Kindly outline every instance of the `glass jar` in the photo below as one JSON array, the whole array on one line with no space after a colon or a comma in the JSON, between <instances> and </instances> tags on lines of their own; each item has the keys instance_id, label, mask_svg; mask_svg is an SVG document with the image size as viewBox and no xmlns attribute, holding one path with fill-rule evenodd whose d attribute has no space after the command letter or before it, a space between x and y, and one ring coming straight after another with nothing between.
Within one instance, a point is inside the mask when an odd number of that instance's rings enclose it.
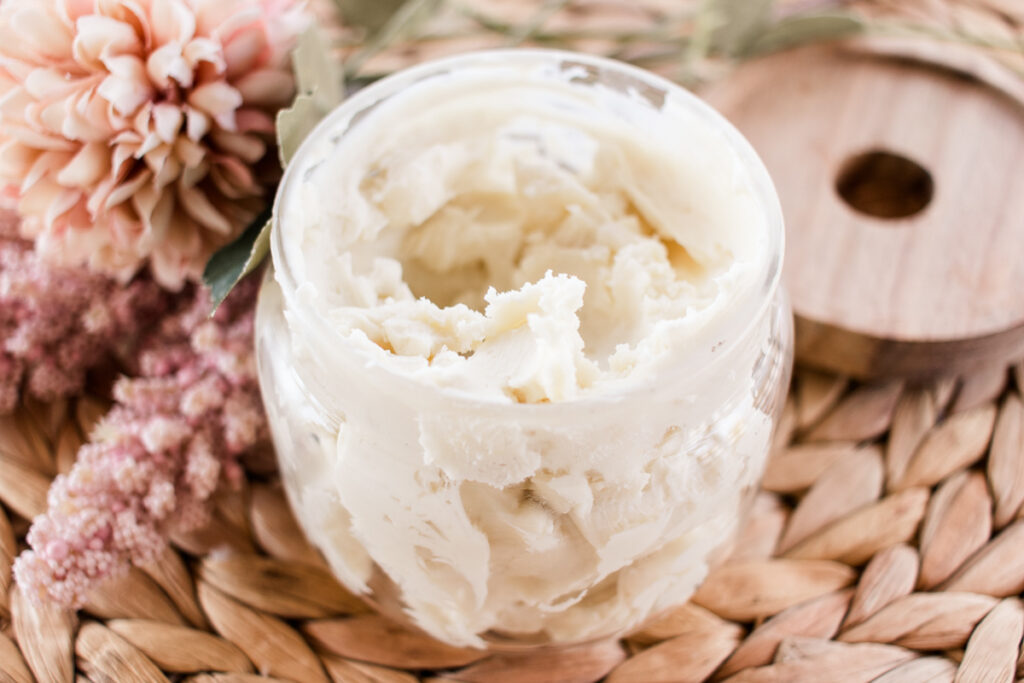
<instances>
[{"instance_id":1,"label":"glass jar","mask_svg":"<svg viewBox=\"0 0 1024 683\"><path fill-rule=\"evenodd\" d=\"M687 601L713 564L726 554L761 476L788 383L792 354L791 314L780 281L784 223L769 175L751 148L725 120L689 93L659 77L613 61L559 51L517 50L476 53L424 64L363 89L340 106L310 135L289 165L278 194L271 245L274 266L261 291L257 319L258 368L285 489L300 524L343 584L384 613L451 644L498 649L582 642L624 634L657 613ZM365 323L376 306L392 306L393 291L363 291L382 278L380 256L401 252L387 222L360 234L351 227L368 215L353 199L336 215L327 208L341 194L402 176L403 167L350 170L404 130L373 122L404 121L429 135L446 126L464 98L504 97L504 81L526 88L494 111L495 118L521 106L569 123L583 119L595 137L614 128L642 143L655 133L661 136L651 151L686 169L692 184L674 185L650 177L629 191L681 209L667 212L668 221L695 226L686 244L698 244L703 230L748 230L734 248L741 257L720 249L706 252L742 264L742 270L711 274L713 297L688 305L684 316L644 327L645 336L613 347L630 361L567 361L552 347L575 333L558 328L542 349L547 373L540 398L525 389L498 392L427 378L437 357L460 369L475 351L416 352L369 339L394 318ZM529 154L578 156L586 146L561 127L543 144L531 138ZM438 157L431 173L406 173L403 212L452 165ZM461 118L446 134L455 142L488 122L488 108ZM602 378L620 365L620 377L588 383L558 362L586 365L589 376ZM655 234L670 252L674 247L645 221L637 241ZM368 249L360 281L351 274L353 260ZM633 173L649 159L625 158L622 174ZM569 396L550 394L570 374ZM543 191L543 183L520 196L528 204ZM633 278L649 284L656 277L639 270ZM489 387L494 377L472 375L471 379ZM521 119L499 130L513 130L521 138ZM690 137L680 147L673 131ZM334 280L336 267L349 279ZM741 204L749 213L728 213ZM487 294L489 314L496 294Z\"/></svg>"}]
</instances>

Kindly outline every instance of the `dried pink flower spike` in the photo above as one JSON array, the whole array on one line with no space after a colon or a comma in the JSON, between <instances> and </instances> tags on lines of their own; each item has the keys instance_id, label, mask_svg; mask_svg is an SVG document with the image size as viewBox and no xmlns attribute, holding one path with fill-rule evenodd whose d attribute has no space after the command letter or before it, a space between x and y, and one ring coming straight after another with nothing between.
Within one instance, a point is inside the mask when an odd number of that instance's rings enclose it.
<instances>
[{"instance_id":1,"label":"dried pink flower spike","mask_svg":"<svg viewBox=\"0 0 1024 683\"><path fill-rule=\"evenodd\" d=\"M113 358L129 362L141 330L152 323L167 307L170 298L149 276L141 275L125 286L105 276L74 268L53 267L41 261L29 242L17 238L18 217L13 212L0 209L0 415L14 410L21 396L28 395L46 401L79 393L89 370Z\"/></svg>"},{"instance_id":2,"label":"dried pink flower spike","mask_svg":"<svg viewBox=\"0 0 1024 683\"><path fill-rule=\"evenodd\" d=\"M168 532L196 528L208 519L211 498L221 483L239 483L242 473L237 457L249 450L267 443L268 433L258 389L252 338L258 276L251 276L238 285L212 319L207 318L211 303L205 290L200 290L154 330L141 346L139 377L122 379L115 385L115 407L96 427L90 443L82 447L72 471L56 478L49 494L49 511L36 519L27 537L31 548L17 559L14 570L19 585L30 595L72 606L81 605L90 589L103 579L124 573L132 563L143 564L155 558L166 547Z\"/></svg>"},{"instance_id":3,"label":"dried pink flower spike","mask_svg":"<svg viewBox=\"0 0 1024 683\"><path fill-rule=\"evenodd\" d=\"M276 176L276 159L268 153L274 134L274 113L289 102L294 89L288 54L295 37L308 20L301 4L291 0L4 0L0 6L0 185L16 188L24 236L35 240L38 252L53 262L87 267L128 281L147 260L158 283L176 290L188 279L197 280L212 251L236 237L263 206L268 185ZM266 160L264 177L256 170Z\"/></svg>"}]
</instances>

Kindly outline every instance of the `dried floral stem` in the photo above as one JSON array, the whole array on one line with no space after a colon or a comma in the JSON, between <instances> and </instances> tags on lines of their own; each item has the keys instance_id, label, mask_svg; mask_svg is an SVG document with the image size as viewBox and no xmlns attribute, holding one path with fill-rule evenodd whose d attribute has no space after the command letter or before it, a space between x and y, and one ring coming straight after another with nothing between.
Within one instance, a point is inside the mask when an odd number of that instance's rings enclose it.
<instances>
[{"instance_id":1,"label":"dried floral stem","mask_svg":"<svg viewBox=\"0 0 1024 683\"><path fill-rule=\"evenodd\" d=\"M19 558L14 568L19 585L31 598L47 597L65 605L81 606L90 590L105 578L125 575L131 564L142 565L154 559L166 548L169 531L198 527L208 519L210 499L221 484L238 484L242 477L238 456L266 442L267 430L259 394L252 345L254 303L258 279L253 276L242 282L211 319L208 292L199 290L151 333L141 346L139 377L119 380L114 391L117 406L94 429L92 442L82 447L72 471L56 479L49 493L49 511L35 520L27 538L32 549Z\"/></svg>"},{"instance_id":2,"label":"dried floral stem","mask_svg":"<svg viewBox=\"0 0 1024 683\"><path fill-rule=\"evenodd\" d=\"M480 31L461 29L456 31L405 36L410 44L428 43L490 34L505 38L508 44L515 45L528 41L552 47L572 48L575 41L596 40L610 41L614 47L603 56L624 60L639 66L651 67L678 62L682 63L681 80L691 81L699 64L710 57L743 58L743 54L719 54L711 42L710 30L698 30L703 11L692 9L661 20L649 30L567 29L543 29L544 23L568 5L567 0L546 0L529 20L521 23L511 23L465 4L455 4L453 8L459 15L472 21ZM1024 47L1021 43L968 32L915 23L881 19L865 19L865 31L872 35L911 37L916 36L996 50L1020 52ZM346 64L348 75L361 81L372 81L386 76L391 72L359 73L368 59L390 48L402 36L395 34L385 41L379 40L371 44L349 43L349 47L364 45ZM785 7L779 18L820 15L824 11L848 12L844 8L853 4L850 0L810 0ZM639 53L630 53L629 48L645 44L649 49ZM850 16L861 16L851 11Z\"/></svg>"},{"instance_id":3,"label":"dried floral stem","mask_svg":"<svg viewBox=\"0 0 1024 683\"><path fill-rule=\"evenodd\" d=\"M529 39L543 26L546 21L569 5L572 0L546 0L543 4L527 22L517 27L509 37L508 42L508 46L516 46Z\"/></svg>"},{"instance_id":4,"label":"dried floral stem","mask_svg":"<svg viewBox=\"0 0 1024 683\"><path fill-rule=\"evenodd\" d=\"M147 276L140 276L125 286L107 277L78 269L53 267L45 263L28 242L16 237L18 218L11 212L0 210L0 378L0 414L10 413L24 395L49 402L82 392L87 372L104 363L113 360L130 363L139 334L165 310L170 298Z\"/></svg>"}]
</instances>

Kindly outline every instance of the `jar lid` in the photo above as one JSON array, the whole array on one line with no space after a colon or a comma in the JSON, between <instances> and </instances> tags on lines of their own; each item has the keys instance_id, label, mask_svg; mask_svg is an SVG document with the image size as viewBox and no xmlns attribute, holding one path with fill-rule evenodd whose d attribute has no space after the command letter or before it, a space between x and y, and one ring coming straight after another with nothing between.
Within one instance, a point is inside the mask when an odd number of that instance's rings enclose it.
<instances>
[{"instance_id":1,"label":"jar lid","mask_svg":"<svg viewBox=\"0 0 1024 683\"><path fill-rule=\"evenodd\" d=\"M785 215L787 233L784 277L797 318L797 360L860 378L890 376L921 377L965 371L976 366L1010 362L1024 356L1024 224L1024 109L1013 95L923 60L909 61L841 46L817 45L779 53L747 63L704 95L741 130L761 155L776 184Z\"/></svg>"}]
</instances>

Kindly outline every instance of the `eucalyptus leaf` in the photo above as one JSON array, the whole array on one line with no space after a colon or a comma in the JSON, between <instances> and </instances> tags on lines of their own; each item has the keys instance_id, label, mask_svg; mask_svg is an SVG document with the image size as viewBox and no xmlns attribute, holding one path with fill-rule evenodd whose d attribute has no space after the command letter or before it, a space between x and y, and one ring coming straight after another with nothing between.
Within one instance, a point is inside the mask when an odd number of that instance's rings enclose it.
<instances>
[{"instance_id":1,"label":"eucalyptus leaf","mask_svg":"<svg viewBox=\"0 0 1024 683\"><path fill-rule=\"evenodd\" d=\"M249 226L238 239L217 251L208 261L203 273L203 281L209 288L213 307L211 313L215 311L238 282L254 270L262 262L269 250L269 240L272 222L272 209L268 206Z\"/></svg>"},{"instance_id":2,"label":"eucalyptus leaf","mask_svg":"<svg viewBox=\"0 0 1024 683\"><path fill-rule=\"evenodd\" d=\"M344 76L339 64L331 57L331 47L320 30L313 26L300 35L292 52L292 67L296 77L298 95L312 95L320 107L331 109L343 99Z\"/></svg>"},{"instance_id":3,"label":"eucalyptus leaf","mask_svg":"<svg viewBox=\"0 0 1024 683\"><path fill-rule=\"evenodd\" d=\"M296 78L298 93L291 106L278 112L276 120L278 151L282 168L286 166L305 138L318 122L342 100L344 95L343 72L331 58L330 46L315 25L299 36L292 54L292 63ZM217 251L208 262L203 274L203 281L210 289L215 310L239 280L256 268L268 254L272 221L272 207L267 207L235 241Z\"/></svg>"},{"instance_id":4,"label":"eucalyptus leaf","mask_svg":"<svg viewBox=\"0 0 1024 683\"><path fill-rule=\"evenodd\" d=\"M701 11L710 25L710 47L714 52L728 56L732 56L744 53L750 44L760 36L770 24L773 0L705 0Z\"/></svg>"},{"instance_id":5,"label":"eucalyptus leaf","mask_svg":"<svg viewBox=\"0 0 1024 683\"><path fill-rule=\"evenodd\" d=\"M401 6L361 49L349 58L345 65L346 75L354 75L366 61L395 43L414 35L424 24L436 14L443 4L445 0L406 0Z\"/></svg>"},{"instance_id":6,"label":"eucalyptus leaf","mask_svg":"<svg viewBox=\"0 0 1024 683\"><path fill-rule=\"evenodd\" d=\"M371 34L380 30L403 4L405 0L334 0L336 5L345 24L351 26L361 26Z\"/></svg>"},{"instance_id":7,"label":"eucalyptus leaf","mask_svg":"<svg viewBox=\"0 0 1024 683\"><path fill-rule=\"evenodd\" d=\"M279 111L276 118L278 150L281 166L285 167L306 136L324 116L332 110L344 98L344 76L340 67L331 57L330 46L315 25L300 36L292 53L292 61L297 80L298 94L290 107Z\"/></svg>"},{"instance_id":8,"label":"eucalyptus leaf","mask_svg":"<svg viewBox=\"0 0 1024 683\"><path fill-rule=\"evenodd\" d=\"M279 111L276 118L277 144L279 157L282 167L286 167L305 138L309 133L325 115L326 111L316 103L315 97L311 95L299 95L290 107Z\"/></svg>"},{"instance_id":9,"label":"eucalyptus leaf","mask_svg":"<svg viewBox=\"0 0 1024 683\"><path fill-rule=\"evenodd\" d=\"M783 19L768 29L749 45L742 56L752 56L799 46L807 43L841 39L864 33L868 28L868 22L854 15L843 13L822 13L798 15Z\"/></svg>"}]
</instances>

